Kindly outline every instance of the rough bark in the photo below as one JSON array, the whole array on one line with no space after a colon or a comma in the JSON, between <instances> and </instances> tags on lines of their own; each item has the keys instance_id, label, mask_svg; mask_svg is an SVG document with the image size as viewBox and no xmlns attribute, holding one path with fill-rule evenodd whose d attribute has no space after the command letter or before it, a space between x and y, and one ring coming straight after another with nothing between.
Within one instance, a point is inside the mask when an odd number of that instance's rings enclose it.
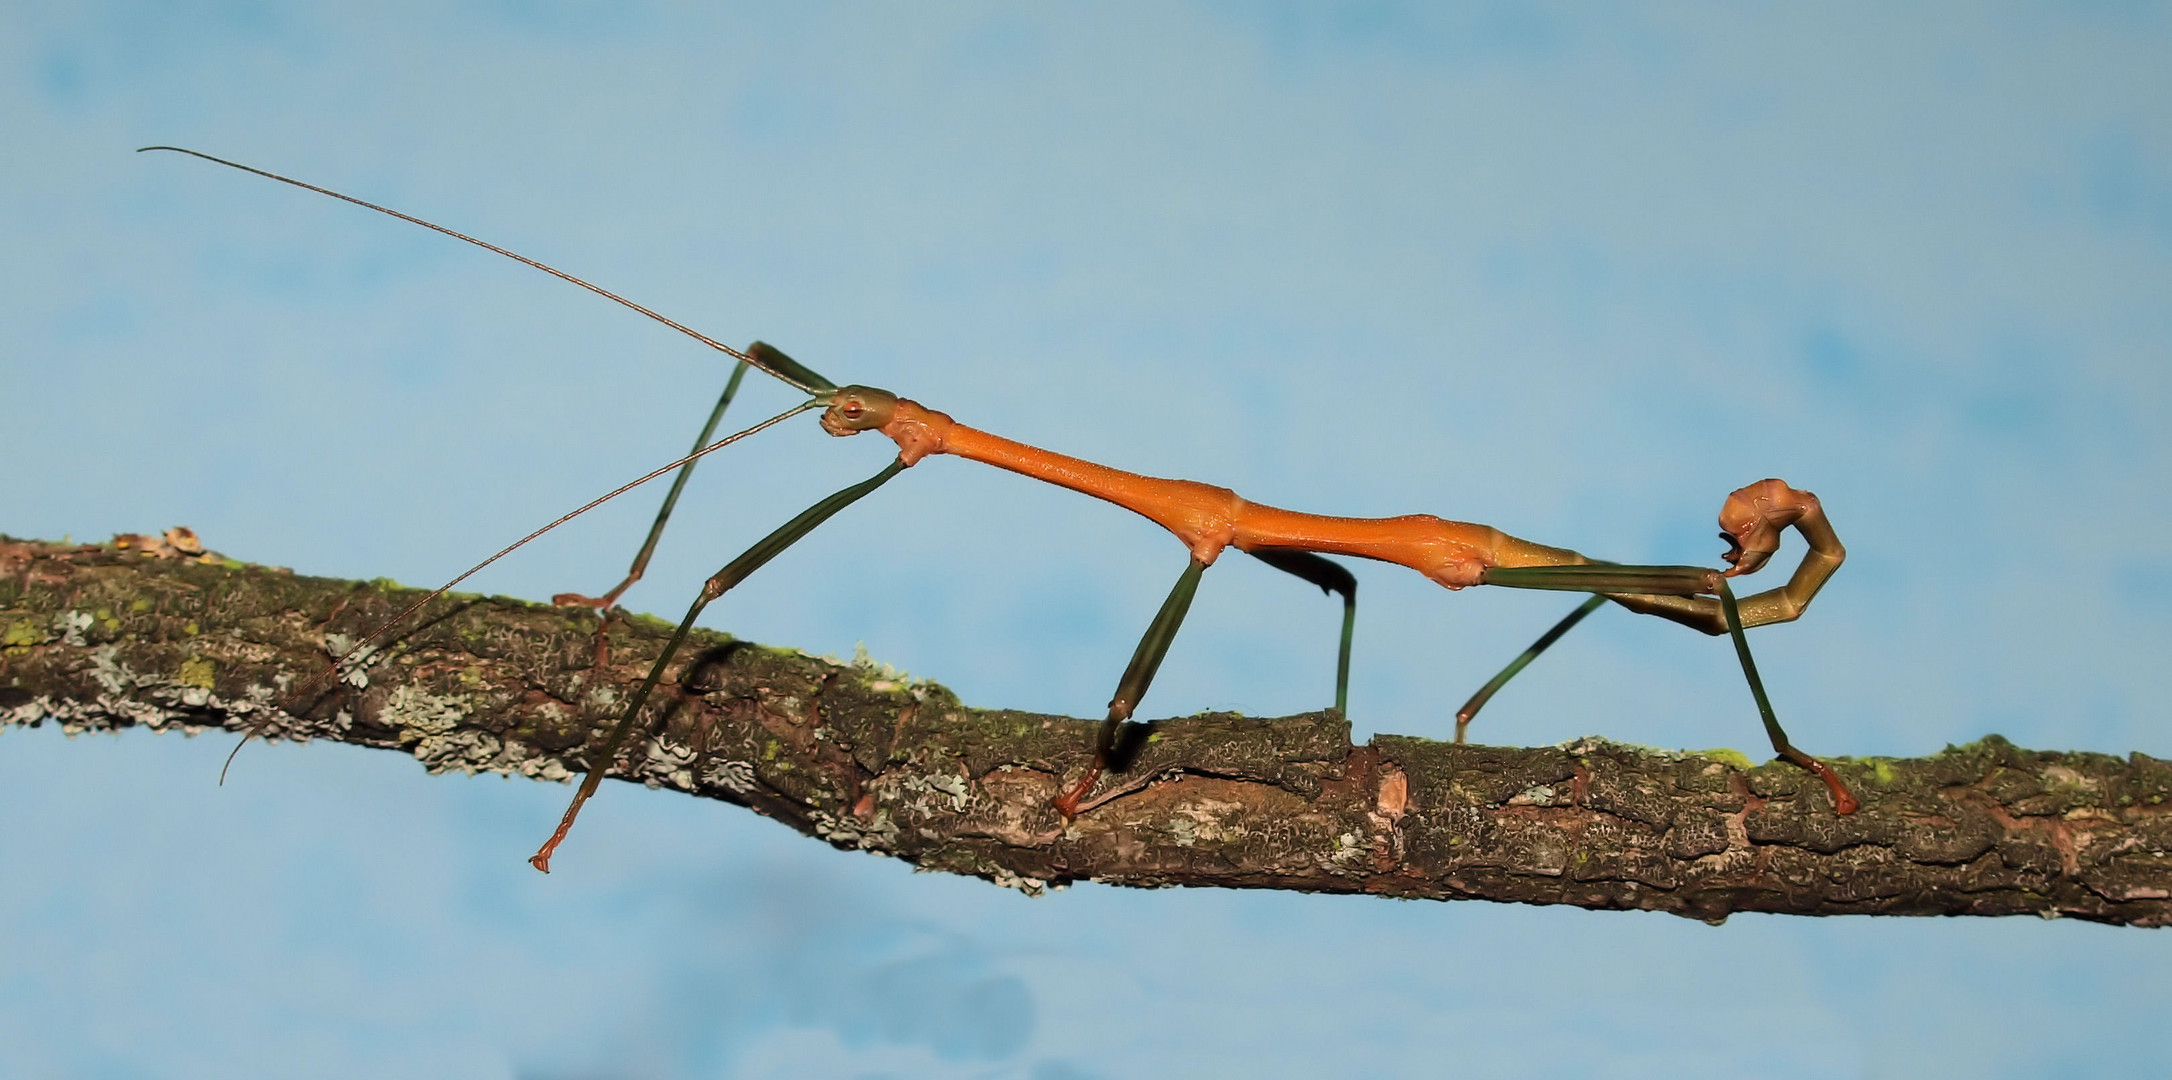
<instances>
[{"instance_id":1,"label":"rough bark","mask_svg":"<svg viewBox=\"0 0 2172 1080\"><path fill-rule=\"evenodd\" d=\"M2151 927L2172 919L2172 764L2145 756L2024 751L1995 736L1925 758L1834 760L1864 807L1840 818L1818 780L1790 765L1626 746L1591 737L1551 748L1464 746L1390 735L1353 747L1347 723L1330 712L1261 720L1220 713L1164 720L1139 729L1129 767L1100 781L1077 820L1066 824L1049 803L1089 762L1092 721L961 705L949 691L863 662L845 663L698 632L643 740L623 753L612 775L750 807L838 847L864 849L1030 891L1080 879L1135 886L1230 886L1658 910L1715 922L1734 912L2063 916ZM411 753L430 770L496 771L562 781L578 772L670 631L650 617L613 618L600 657L595 615L499 598L452 596L355 671L282 708L282 698L418 592L389 584L318 579L181 552L167 545L65 547L0 539L0 725L258 731L272 738L326 739Z\"/></svg>"}]
</instances>

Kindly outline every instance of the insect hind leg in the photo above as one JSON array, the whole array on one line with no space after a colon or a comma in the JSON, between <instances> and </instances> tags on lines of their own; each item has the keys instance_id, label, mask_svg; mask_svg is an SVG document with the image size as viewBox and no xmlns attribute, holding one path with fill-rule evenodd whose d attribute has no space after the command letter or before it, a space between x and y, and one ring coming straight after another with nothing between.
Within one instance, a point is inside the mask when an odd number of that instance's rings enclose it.
<instances>
[{"instance_id":1,"label":"insect hind leg","mask_svg":"<svg viewBox=\"0 0 2172 1080\"><path fill-rule=\"evenodd\" d=\"M1349 673L1356 606L1357 582L1354 575L1340 564L1314 553L1288 549L1260 548L1248 552L1263 562L1321 588L1325 594L1342 594L1344 611L1336 670L1335 710L1346 717Z\"/></svg>"},{"instance_id":2,"label":"insect hind leg","mask_svg":"<svg viewBox=\"0 0 2172 1080\"><path fill-rule=\"evenodd\" d=\"M1758 673L1747 642L1741 609L1722 572L1700 567L1592 564L1562 566L1487 568L1484 584L1521 588L1602 593L1625 602L1647 597L1714 597L1759 710L1761 720L1777 754L1819 777L1831 792L1837 814L1852 814L1860 804L1829 765L1793 747L1778 721ZM1616 594L1649 594L1616 598Z\"/></svg>"}]
</instances>

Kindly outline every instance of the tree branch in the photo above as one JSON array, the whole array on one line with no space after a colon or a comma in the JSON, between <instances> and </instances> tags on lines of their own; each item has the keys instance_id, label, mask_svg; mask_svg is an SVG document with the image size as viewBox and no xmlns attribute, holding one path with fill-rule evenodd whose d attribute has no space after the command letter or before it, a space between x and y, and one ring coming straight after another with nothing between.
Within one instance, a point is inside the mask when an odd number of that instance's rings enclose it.
<instances>
[{"instance_id":1,"label":"tree branch","mask_svg":"<svg viewBox=\"0 0 2172 1080\"><path fill-rule=\"evenodd\" d=\"M1346 721L1329 712L1262 720L1212 713L1140 727L1128 768L1103 779L1068 826L1049 803L1090 761L1092 721L962 706L948 690L864 663L846 664L697 631L645 739L624 754L613 775L747 806L822 840L1031 891L1081 878L1130 886L1211 885L1658 910L1716 922L1739 910L1802 914L2033 914L2148 926L2172 922L2172 765L2149 757L2022 751L1996 736L1923 759L1833 760L1865 805L1851 817L1836 816L1822 783L1793 766L1631 747L1589 738L1561 746L1510 750L1385 735L1353 748ZM309 578L149 544L65 547L0 538L0 725L58 720L70 732L141 725L161 730L256 729L269 737L332 740L411 753L430 770L496 771L561 781L575 774L670 631L650 617L613 617L599 651L596 616L498 598L447 597L418 626L284 711L280 700L418 592L391 585Z\"/></svg>"}]
</instances>

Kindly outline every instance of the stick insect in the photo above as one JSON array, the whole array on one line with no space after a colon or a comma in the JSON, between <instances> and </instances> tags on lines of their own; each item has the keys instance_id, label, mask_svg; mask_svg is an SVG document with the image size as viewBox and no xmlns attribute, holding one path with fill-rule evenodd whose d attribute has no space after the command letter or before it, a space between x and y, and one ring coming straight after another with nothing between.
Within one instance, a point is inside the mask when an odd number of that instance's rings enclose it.
<instances>
[{"instance_id":1,"label":"stick insect","mask_svg":"<svg viewBox=\"0 0 2172 1080\"><path fill-rule=\"evenodd\" d=\"M1745 629L1798 618L1846 555L1816 496L1771 478L1730 493L1718 515L1728 568L1614 564L1514 537L1492 527L1419 514L1374 519L1315 515L1248 502L1227 488L1129 473L980 431L890 391L859 385L839 386L763 342L738 350L607 290L532 259L413 216L308 183L182 147L143 147L185 154L377 211L506 256L638 312L739 361L691 453L584 505L514 543L393 617L364 639L370 643L476 572L567 520L676 468L676 477L626 577L601 596L561 593L553 603L610 612L623 591L640 579L698 458L804 412L820 410L820 426L835 437L875 431L897 445L897 455L876 474L820 500L754 544L707 580L595 757L556 829L529 862L543 872L632 732L694 623L708 605L823 523L927 457L948 453L1090 495L1140 514L1171 532L1187 549L1188 562L1139 642L1096 731L1092 764L1052 804L1068 820L1094 808L1087 798L1105 771L1116 769L1117 734L1137 709L1180 628L1205 570L1231 547L1344 599L1334 709L1346 710L1357 579L1329 553L1403 565L1452 590L1481 585L1592 594L1477 692L1457 714L1456 741L1462 742L1471 719L1501 687L1577 623L1607 602L1731 639L1774 752L1822 779L1839 814L1851 814L1859 804L1829 765L1793 747L1777 719L1747 644ZM750 367L808 395L807 401L721 440L710 441ZM1809 549L1786 584L1737 600L1728 579L1759 570L1779 548L1781 532L1795 527ZM339 660L290 701L339 669Z\"/></svg>"}]
</instances>

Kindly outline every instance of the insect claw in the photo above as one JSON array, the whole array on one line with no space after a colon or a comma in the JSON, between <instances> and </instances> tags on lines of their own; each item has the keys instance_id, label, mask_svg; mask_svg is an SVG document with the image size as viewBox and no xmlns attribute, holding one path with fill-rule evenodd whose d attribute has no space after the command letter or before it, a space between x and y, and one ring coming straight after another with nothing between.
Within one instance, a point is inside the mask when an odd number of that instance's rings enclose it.
<instances>
[{"instance_id":1,"label":"insect claw","mask_svg":"<svg viewBox=\"0 0 2172 1080\"><path fill-rule=\"evenodd\" d=\"M575 608L591 608L600 615L605 614L616 605L620 596L641 578L642 563L637 562L635 569L613 589L600 597L592 597L571 592L556 594L550 599L553 606ZM647 554L646 549L641 556L641 562L645 562Z\"/></svg>"},{"instance_id":2,"label":"insect claw","mask_svg":"<svg viewBox=\"0 0 2172 1080\"><path fill-rule=\"evenodd\" d=\"M1842 816L1853 814L1859 809L1859 802L1833 769L1825 762L1805 756L1809 770L1825 783L1835 803L1835 814Z\"/></svg>"},{"instance_id":3,"label":"insect claw","mask_svg":"<svg viewBox=\"0 0 2172 1080\"><path fill-rule=\"evenodd\" d=\"M1067 825L1075 820L1079 814L1081 801L1099 779L1102 771L1102 767L1097 761L1072 788L1053 800L1051 804L1062 817Z\"/></svg>"}]
</instances>

